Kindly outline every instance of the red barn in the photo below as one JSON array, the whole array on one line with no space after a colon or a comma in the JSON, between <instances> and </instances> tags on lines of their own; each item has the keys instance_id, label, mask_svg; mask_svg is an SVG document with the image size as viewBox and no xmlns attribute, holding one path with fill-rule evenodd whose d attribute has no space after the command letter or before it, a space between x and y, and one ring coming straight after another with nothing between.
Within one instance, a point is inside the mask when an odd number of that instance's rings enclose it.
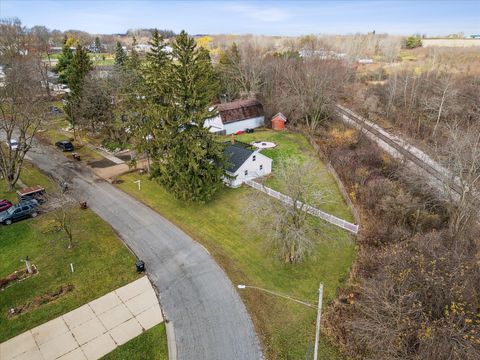
<instances>
[{"instance_id":1,"label":"red barn","mask_svg":"<svg viewBox=\"0 0 480 360\"><path fill-rule=\"evenodd\" d=\"M272 129L277 130L284 130L287 119L282 113L277 113L276 115L272 117L271 121L272 127Z\"/></svg>"}]
</instances>

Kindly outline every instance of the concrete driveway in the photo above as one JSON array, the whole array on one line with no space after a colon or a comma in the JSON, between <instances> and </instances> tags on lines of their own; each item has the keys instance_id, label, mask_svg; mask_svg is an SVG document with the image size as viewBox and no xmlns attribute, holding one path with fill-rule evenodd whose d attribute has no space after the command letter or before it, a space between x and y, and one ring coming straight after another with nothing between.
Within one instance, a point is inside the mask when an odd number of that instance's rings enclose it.
<instances>
[{"instance_id":1,"label":"concrete driveway","mask_svg":"<svg viewBox=\"0 0 480 360\"><path fill-rule=\"evenodd\" d=\"M193 360L229 360L258 359L262 358L262 352L251 320L244 305L232 284L223 271L203 248L178 228L154 211L113 186L94 177L89 169L68 160L60 153L53 148L37 144L27 157L42 170L58 179L72 179L72 187L79 192L93 210L116 230L125 243L140 258L145 261L149 277L158 290L165 318L173 322L178 359Z\"/></svg>"},{"instance_id":2,"label":"concrete driveway","mask_svg":"<svg viewBox=\"0 0 480 360\"><path fill-rule=\"evenodd\" d=\"M163 318L157 297L148 279L144 277L107 294L72 311L21 334L5 342L0 344L0 360L36 360L96 360L139 335L144 331L162 322Z\"/></svg>"}]
</instances>

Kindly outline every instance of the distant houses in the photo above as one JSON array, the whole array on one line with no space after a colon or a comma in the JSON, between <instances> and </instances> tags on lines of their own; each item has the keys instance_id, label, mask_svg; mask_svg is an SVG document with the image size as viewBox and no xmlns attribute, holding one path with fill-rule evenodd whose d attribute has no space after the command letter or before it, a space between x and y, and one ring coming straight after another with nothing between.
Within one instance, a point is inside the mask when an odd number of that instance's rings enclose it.
<instances>
[{"instance_id":1,"label":"distant houses","mask_svg":"<svg viewBox=\"0 0 480 360\"><path fill-rule=\"evenodd\" d=\"M233 134L239 131L243 131L264 126L264 110L262 105L257 99L250 99L246 100L240 100L216 105L219 114L214 118L205 120L204 126L210 130L210 132L222 135L226 135Z\"/></svg>"},{"instance_id":2,"label":"distant houses","mask_svg":"<svg viewBox=\"0 0 480 360\"><path fill-rule=\"evenodd\" d=\"M63 48L62 46L53 46L49 48L49 53L52 54L57 54L62 52ZM76 47L72 46L71 45L70 49L73 53L74 52L76 51Z\"/></svg>"},{"instance_id":3,"label":"distant houses","mask_svg":"<svg viewBox=\"0 0 480 360\"><path fill-rule=\"evenodd\" d=\"M140 53L145 53L145 54L150 51L152 45L148 44L141 43L134 46L135 51L139 52ZM167 45L166 45L163 50L165 53L170 54L172 51L173 50L171 46Z\"/></svg>"},{"instance_id":4,"label":"distant houses","mask_svg":"<svg viewBox=\"0 0 480 360\"><path fill-rule=\"evenodd\" d=\"M318 58L324 60L339 60L344 59L348 56L347 55L346 53L339 53L334 51L330 51L323 49L316 50L310 49L301 49L298 53L301 58Z\"/></svg>"}]
</instances>

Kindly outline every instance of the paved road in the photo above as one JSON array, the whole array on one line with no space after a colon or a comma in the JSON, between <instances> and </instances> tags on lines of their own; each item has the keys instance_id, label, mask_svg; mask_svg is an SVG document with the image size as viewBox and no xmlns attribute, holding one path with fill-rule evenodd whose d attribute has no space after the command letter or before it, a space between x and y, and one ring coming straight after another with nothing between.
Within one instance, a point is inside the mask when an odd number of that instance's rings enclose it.
<instances>
[{"instance_id":1,"label":"paved road","mask_svg":"<svg viewBox=\"0 0 480 360\"><path fill-rule=\"evenodd\" d=\"M90 208L112 226L137 256L146 262L148 276L159 291L160 301L167 320L173 320L177 347L178 359L193 360L226 360L261 359L262 355L252 322L238 294L223 271L204 249L179 229L157 213L111 185L103 181L96 180L89 170L68 160L53 148L37 145L27 155L40 169L57 178L72 178L73 187L84 194Z\"/></svg>"}]
</instances>

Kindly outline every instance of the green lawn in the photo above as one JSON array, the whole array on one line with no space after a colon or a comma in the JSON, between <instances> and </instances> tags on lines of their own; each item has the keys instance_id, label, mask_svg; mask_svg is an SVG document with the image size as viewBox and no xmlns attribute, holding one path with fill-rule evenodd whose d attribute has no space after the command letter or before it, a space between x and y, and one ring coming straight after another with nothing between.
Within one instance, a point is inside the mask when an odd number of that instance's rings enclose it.
<instances>
[{"instance_id":1,"label":"green lawn","mask_svg":"<svg viewBox=\"0 0 480 360\"><path fill-rule=\"evenodd\" d=\"M27 161L25 161L22 169L20 178L23 183L28 186L40 185L44 187L48 192L55 191L56 185L45 175L37 170L32 164ZM2 180L0 180L0 199L7 199L13 202L19 201L15 193L16 192L8 192L7 190L6 183ZM17 189L21 187L17 182ZM0 234L2 233L0 229Z\"/></svg>"},{"instance_id":2,"label":"green lawn","mask_svg":"<svg viewBox=\"0 0 480 360\"><path fill-rule=\"evenodd\" d=\"M51 115L44 123L43 127L37 136L43 140L43 141L53 145L60 140L67 140L73 138L73 132L68 132L62 129L69 128L69 123L64 112L58 115ZM103 160L102 156L85 145L86 143L90 143L98 145L100 141L87 136L86 134L77 132L77 140L74 142L75 150L85 162L92 161ZM56 106L64 111L63 105L61 101L50 102L52 106ZM81 137L81 143L79 140Z\"/></svg>"},{"instance_id":3,"label":"green lawn","mask_svg":"<svg viewBox=\"0 0 480 360\"><path fill-rule=\"evenodd\" d=\"M110 66L115 64L115 59L113 54L103 53L89 53L89 56L94 66Z\"/></svg>"},{"instance_id":4,"label":"green lawn","mask_svg":"<svg viewBox=\"0 0 480 360\"><path fill-rule=\"evenodd\" d=\"M336 228L322 226L323 236L318 238L314 254L304 262L294 265L287 265L275 259L266 248L263 241L264 234L251 228L248 224L251 220L250 216L245 210L247 202L251 200L255 190L247 188L223 189L214 200L205 205L183 203L176 200L160 186L146 177L135 173L123 176L124 183L117 185L122 189L143 201L180 227L208 249L217 262L222 266L234 284L242 283L261 287L306 300L312 303L317 301L319 281L325 283L325 302L332 300L337 289L345 279L355 256L355 245L347 233ZM275 359L302 359L313 353L316 310L251 289L239 291L252 317L268 358ZM281 154L311 156L313 151L302 136L285 133L260 132L253 135L265 140L275 139L279 146L268 154L275 159ZM336 194L335 198L342 199L334 182L326 173L319 176L319 185ZM322 358L335 359L340 357L335 349L322 337L321 348ZM349 211L342 200L336 204L338 214L348 215ZM134 181L142 178L142 188L140 192ZM243 141L250 140L245 135Z\"/></svg>"},{"instance_id":5,"label":"green lawn","mask_svg":"<svg viewBox=\"0 0 480 360\"><path fill-rule=\"evenodd\" d=\"M272 149L265 149L260 152L273 159L272 170L272 176L266 181L266 185L278 191L282 191L282 184L276 181L275 176L275 163L279 158L293 156L305 160L311 160L315 165L316 171L318 175L318 190L325 193L325 203L320 206L320 209L345 220L353 222L353 217L340 192L333 177L328 172L323 162L318 160L318 156L305 137L301 134L284 131L277 131L257 129L253 134L243 134L234 136L236 140L247 143L263 141L274 142L278 146ZM225 141L231 138L226 137Z\"/></svg>"},{"instance_id":6,"label":"green lawn","mask_svg":"<svg viewBox=\"0 0 480 360\"><path fill-rule=\"evenodd\" d=\"M44 214L34 219L25 220L8 226L0 225L0 279L25 266L19 260L29 256L40 272L31 278L14 284L0 292L0 343L12 337L76 308L102 295L138 278L134 268L134 257L118 238L112 229L91 211L76 210L76 219L74 223L74 240L77 246L68 250L65 236L60 232L46 232L53 214ZM33 299L67 284L73 284L75 287L73 291L54 301L40 306L30 312L8 319L7 314L9 308L27 303ZM50 183L48 178L30 165L22 172L22 180L28 185L40 184L46 186L48 191L54 190L54 186ZM0 181L0 199L5 197L15 200L15 195L6 192L4 181ZM74 274L70 270L70 262L74 267Z\"/></svg>"},{"instance_id":7,"label":"green lawn","mask_svg":"<svg viewBox=\"0 0 480 360\"><path fill-rule=\"evenodd\" d=\"M120 346L113 351L102 358L102 360L142 360L146 359L153 360L164 360L168 359L168 351L165 324L161 323L146 331L137 337Z\"/></svg>"}]
</instances>

